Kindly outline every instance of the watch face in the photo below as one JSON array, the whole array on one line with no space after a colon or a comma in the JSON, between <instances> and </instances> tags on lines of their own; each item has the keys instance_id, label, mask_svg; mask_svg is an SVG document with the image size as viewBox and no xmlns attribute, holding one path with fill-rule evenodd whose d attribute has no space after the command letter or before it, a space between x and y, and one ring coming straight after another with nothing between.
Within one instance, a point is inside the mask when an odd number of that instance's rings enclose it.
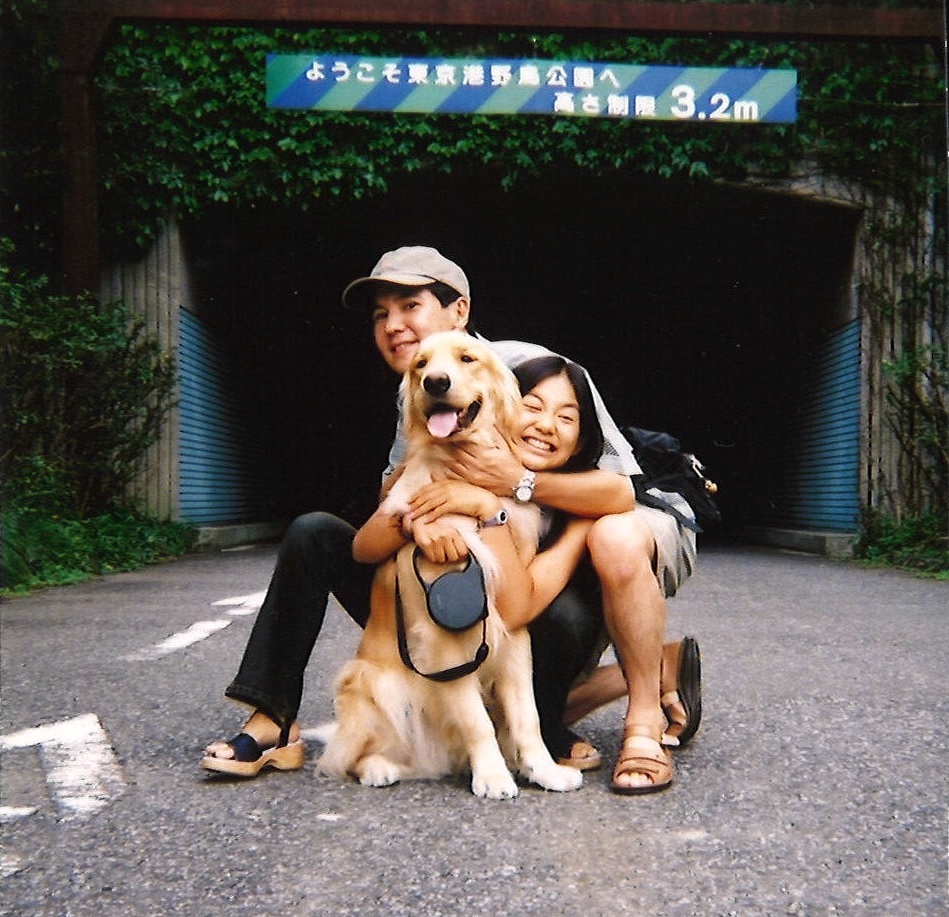
<instances>
[{"instance_id":1,"label":"watch face","mask_svg":"<svg viewBox=\"0 0 949 917\"><path fill-rule=\"evenodd\" d=\"M522 485L516 489L515 494L516 499L520 502L529 502L532 496L532 488L526 485Z\"/></svg>"}]
</instances>

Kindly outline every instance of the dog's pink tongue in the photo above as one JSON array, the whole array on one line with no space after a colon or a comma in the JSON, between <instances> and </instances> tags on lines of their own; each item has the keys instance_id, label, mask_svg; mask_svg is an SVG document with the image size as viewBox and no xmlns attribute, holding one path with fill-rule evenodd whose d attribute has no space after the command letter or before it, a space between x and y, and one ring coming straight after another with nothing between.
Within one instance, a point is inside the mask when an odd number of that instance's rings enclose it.
<instances>
[{"instance_id":1,"label":"dog's pink tongue","mask_svg":"<svg viewBox=\"0 0 949 917\"><path fill-rule=\"evenodd\" d=\"M454 433L457 425L457 412L449 410L445 410L435 412L429 417L427 426L431 436L437 439L446 438Z\"/></svg>"}]
</instances>

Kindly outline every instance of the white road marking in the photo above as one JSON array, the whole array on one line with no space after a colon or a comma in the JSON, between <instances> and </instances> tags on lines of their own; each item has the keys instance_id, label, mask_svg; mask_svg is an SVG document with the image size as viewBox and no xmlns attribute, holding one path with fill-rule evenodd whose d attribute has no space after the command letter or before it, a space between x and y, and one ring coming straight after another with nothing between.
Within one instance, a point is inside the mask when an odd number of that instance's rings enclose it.
<instances>
[{"instance_id":1,"label":"white road marking","mask_svg":"<svg viewBox=\"0 0 949 917\"><path fill-rule=\"evenodd\" d=\"M45 778L55 802L66 818L87 817L96 813L125 791L126 784L111 744L98 718L93 714L85 714L71 719L26 729L0 738L0 748L7 750L38 746L45 766Z\"/></svg>"},{"instance_id":2,"label":"white road marking","mask_svg":"<svg viewBox=\"0 0 949 917\"><path fill-rule=\"evenodd\" d=\"M200 621L193 624L185 631L174 634L158 644L130 654L123 658L127 661L149 661L156 660L205 639L212 634L230 625L231 621L223 619Z\"/></svg>"},{"instance_id":3,"label":"white road marking","mask_svg":"<svg viewBox=\"0 0 949 917\"><path fill-rule=\"evenodd\" d=\"M230 615L247 615L255 613L260 608L266 595L266 591L262 591L246 595L222 599L214 602L213 606L231 606L226 613Z\"/></svg>"},{"instance_id":4,"label":"white road marking","mask_svg":"<svg viewBox=\"0 0 949 917\"><path fill-rule=\"evenodd\" d=\"M17 856L4 852L0 857L0 877L4 878L8 878L22 871L24 867L21 859Z\"/></svg>"},{"instance_id":5,"label":"white road marking","mask_svg":"<svg viewBox=\"0 0 949 917\"><path fill-rule=\"evenodd\" d=\"M229 626L233 622L228 617L214 620L196 622L186 630L172 635L160 643L129 654L123 657L124 661L154 661L174 652L188 647ZM222 599L211 603L217 607L227 607L226 614L231 617L255 614L263 602L266 592L260 591L254 593Z\"/></svg>"},{"instance_id":6,"label":"white road marking","mask_svg":"<svg viewBox=\"0 0 949 917\"><path fill-rule=\"evenodd\" d=\"M0 806L0 823L10 823L35 814L39 809L35 806Z\"/></svg>"}]
</instances>

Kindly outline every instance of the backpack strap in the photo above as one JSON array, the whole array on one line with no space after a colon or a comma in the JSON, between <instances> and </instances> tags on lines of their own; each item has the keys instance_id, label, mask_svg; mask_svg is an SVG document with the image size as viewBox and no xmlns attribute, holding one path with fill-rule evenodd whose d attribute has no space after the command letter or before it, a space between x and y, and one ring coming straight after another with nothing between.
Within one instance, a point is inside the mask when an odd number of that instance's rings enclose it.
<instances>
[{"instance_id":1,"label":"backpack strap","mask_svg":"<svg viewBox=\"0 0 949 917\"><path fill-rule=\"evenodd\" d=\"M657 509L673 516L680 524L696 533L701 533L703 530L696 519L686 513L673 502L669 497L677 497L691 509L691 505L682 494L665 492L655 487L650 487L645 475L634 475L632 478L637 502L642 505Z\"/></svg>"}]
</instances>

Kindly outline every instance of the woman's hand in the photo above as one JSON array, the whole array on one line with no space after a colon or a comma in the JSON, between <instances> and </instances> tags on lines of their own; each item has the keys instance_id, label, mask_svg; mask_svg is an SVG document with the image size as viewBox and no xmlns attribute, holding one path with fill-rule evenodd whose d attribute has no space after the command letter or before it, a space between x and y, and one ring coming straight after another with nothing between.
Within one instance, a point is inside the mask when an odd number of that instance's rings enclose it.
<instances>
[{"instance_id":1,"label":"woman's hand","mask_svg":"<svg viewBox=\"0 0 949 917\"><path fill-rule=\"evenodd\" d=\"M437 521L430 523L424 523L416 522L411 525L412 538L428 560L434 563L448 563L463 560L468 554L468 548L462 537L454 527L446 523Z\"/></svg>"},{"instance_id":2,"label":"woman's hand","mask_svg":"<svg viewBox=\"0 0 949 917\"><path fill-rule=\"evenodd\" d=\"M412 523L430 524L447 514L458 514L483 520L492 517L501 509L500 500L490 492L461 480L443 480L429 483L418 490L410 502L406 521Z\"/></svg>"}]
</instances>

